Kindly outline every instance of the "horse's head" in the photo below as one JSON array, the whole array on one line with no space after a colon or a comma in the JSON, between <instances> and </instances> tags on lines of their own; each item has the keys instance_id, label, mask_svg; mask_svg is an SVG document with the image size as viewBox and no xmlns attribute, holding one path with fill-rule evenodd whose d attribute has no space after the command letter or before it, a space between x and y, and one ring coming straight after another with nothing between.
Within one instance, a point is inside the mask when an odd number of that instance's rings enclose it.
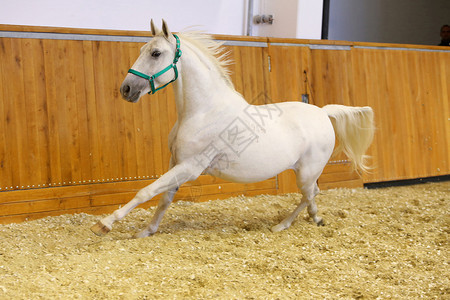
<instances>
[{"instance_id":1,"label":"horse's head","mask_svg":"<svg viewBox=\"0 0 450 300\"><path fill-rule=\"evenodd\" d=\"M153 93L162 88L177 78L178 72L176 64L181 54L179 39L171 33L164 19L161 30L155 26L152 19L151 24L151 32L154 37L145 45L141 48L140 55L125 78L120 88L121 95L126 100L130 102L137 102L141 96L147 93Z\"/></svg>"}]
</instances>

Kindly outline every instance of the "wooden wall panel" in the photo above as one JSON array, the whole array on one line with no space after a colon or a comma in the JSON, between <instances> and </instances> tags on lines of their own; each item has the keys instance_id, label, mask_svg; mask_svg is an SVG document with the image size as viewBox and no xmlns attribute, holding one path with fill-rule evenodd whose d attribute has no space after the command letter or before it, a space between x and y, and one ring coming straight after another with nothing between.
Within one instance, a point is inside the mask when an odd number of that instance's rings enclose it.
<instances>
[{"instance_id":1,"label":"wooden wall panel","mask_svg":"<svg viewBox=\"0 0 450 300\"><path fill-rule=\"evenodd\" d=\"M364 176L364 182L375 182L444 175L449 173L448 133L448 96L446 91L449 85L448 75L441 69L450 62L441 57L445 53L426 51L370 49L357 49L352 49L353 63L353 69L358 71L357 75L353 76L355 94L366 99L358 103L366 103L374 108L377 128L374 142L368 153L373 157L374 170Z\"/></svg>"},{"instance_id":2,"label":"wooden wall panel","mask_svg":"<svg viewBox=\"0 0 450 300\"><path fill-rule=\"evenodd\" d=\"M13 140L13 135L6 129L13 125L11 121L13 111L10 106L10 89L12 85L9 81L10 65L13 60L11 56L7 63L3 58L0 62L0 84L1 88L0 91L2 99L0 102L1 113L0 124L0 159L2 170L0 174L0 181L2 185L11 186L13 181L13 176L17 176L17 173L13 174L12 163L13 162L12 158L11 151L15 144ZM6 57L10 54L9 45L11 43L11 39L5 39L0 40L1 44L0 49L2 57ZM8 85L10 88L6 88Z\"/></svg>"},{"instance_id":3,"label":"wooden wall panel","mask_svg":"<svg viewBox=\"0 0 450 300\"><path fill-rule=\"evenodd\" d=\"M384 45L360 44L355 46L351 43L334 46L332 40L329 47L323 47L325 42L313 41L319 44L310 46L311 41L290 40L284 43L274 38L274 44L269 46L272 59L271 85L273 95L287 100L300 99L299 91L307 89L288 81L297 80L306 67L298 62L300 56L307 57L310 62L305 65L310 69L306 72L310 82L310 103L320 106L333 103L355 106L369 105L375 110L376 136L368 154L372 157L373 172L365 174L358 184L395 180L444 175L449 174L449 153L448 92L450 81L448 77L448 70L450 66L449 52L402 47L402 45ZM319 182L323 186L332 187L323 180L338 183L341 187L348 177L347 158L342 155L331 159L334 171L339 164L342 172L325 175L327 167ZM286 191L295 190L293 175L282 175L284 180L278 184ZM354 186L355 182L349 179L348 186ZM352 177L357 178L357 174L353 173Z\"/></svg>"},{"instance_id":4,"label":"wooden wall panel","mask_svg":"<svg viewBox=\"0 0 450 300\"><path fill-rule=\"evenodd\" d=\"M301 101L301 94L309 94L311 91L309 87L311 78L308 79L311 61L310 56L311 50L307 47L277 46L269 45L270 58L271 64L270 77L272 90L271 94L274 102L297 101Z\"/></svg>"},{"instance_id":5,"label":"wooden wall panel","mask_svg":"<svg viewBox=\"0 0 450 300\"><path fill-rule=\"evenodd\" d=\"M444 53L440 52L438 56L440 85L442 88L440 97L442 98L442 112L444 117L442 122L444 123L443 130L441 126L441 128L446 144L443 145L447 153L445 157L447 158L447 166L450 165L450 126L449 124L450 120L447 116L450 116L450 101L446 101L450 98L450 65L449 60L448 53ZM440 170L440 172L445 173L445 170ZM440 63L444 61L446 63ZM450 169L450 167L447 168Z\"/></svg>"}]
</instances>

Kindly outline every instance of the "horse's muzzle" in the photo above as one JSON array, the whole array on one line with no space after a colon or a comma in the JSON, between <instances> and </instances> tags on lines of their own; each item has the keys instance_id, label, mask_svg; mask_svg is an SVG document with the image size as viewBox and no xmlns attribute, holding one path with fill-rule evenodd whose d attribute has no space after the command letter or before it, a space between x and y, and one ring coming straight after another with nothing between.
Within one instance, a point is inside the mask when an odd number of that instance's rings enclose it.
<instances>
[{"instance_id":1,"label":"horse's muzzle","mask_svg":"<svg viewBox=\"0 0 450 300\"><path fill-rule=\"evenodd\" d=\"M142 94L143 91L148 83L144 80L139 78L130 78L127 76L122 84L120 88L120 92L123 99L129 102L137 102Z\"/></svg>"},{"instance_id":2,"label":"horse's muzzle","mask_svg":"<svg viewBox=\"0 0 450 300\"><path fill-rule=\"evenodd\" d=\"M120 92L122 96L123 99L130 102L135 102L139 99L140 93L140 91L136 91L133 93L132 94L131 87L127 84L122 84L122 85L120 88Z\"/></svg>"}]
</instances>

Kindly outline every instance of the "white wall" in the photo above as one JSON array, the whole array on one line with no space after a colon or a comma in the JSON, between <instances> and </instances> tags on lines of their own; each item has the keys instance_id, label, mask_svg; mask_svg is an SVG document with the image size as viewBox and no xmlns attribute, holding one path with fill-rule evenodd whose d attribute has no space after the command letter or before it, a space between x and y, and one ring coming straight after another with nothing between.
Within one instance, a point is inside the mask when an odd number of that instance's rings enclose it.
<instances>
[{"instance_id":1,"label":"white wall","mask_svg":"<svg viewBox=\"0 0 450 300\"><path fill-rule=\"evenodd\" d=\"M323 0L310 1L312 0L300 0L299 3L297 13L298 11L298 16L297 31L296 38L314 39L321 39L322 28Z\"/></svg>"},{"instance_id":2,"label":"white wall","mask_svg":"<svg viewBox=\"0 0 450 300\"><path fill-rule=\"evenodd\" d=\"M392 43L437 45L440 41L440 27L444 24L450 23L450 0L371 0L330 0L330 7L329 30L329 39L339 40Z\"/></svg>"},{"instance_id":3,"label":"white wall","mask_svg":"<svg viewBox=\"0 0 450 300\"><path fill-rule=\"evenodd\" d=\"M58 0L1 0L0 23L5 24L44 26L84 28L131 30L149 30L149 19L153 18L158 24L163 17L167 21L171 30L179 31L193 25L200 25L199 29L215 34L246 35L246 28L248 0L131 0L74 0L70 1ZM322 15L322 0L254 0L254 14L263 13L270 13L275 15L274 25L255 25L253 35L265 36L301 38L320 38Z\"/></svg>"},{"instance_id":4,"label":"white wall","mask_svg":"<svg viewBox=\"0 0 450 300\"><path fill-rule=\"evenodd\" d=\"M149 22L152 17L158 25L163 17L168 23L171 30L178 31L194 25L201 25L201 29L212 33L221 34L242 35L245 29L246 0L216 0L212 1L200 0L157 0L74 0L70 1L56 0L16 0L10 1L2 0L0 12L0 23L7 24L64 27L106 29L133 30L149 30Z\"/></svg>"}]
</instances>

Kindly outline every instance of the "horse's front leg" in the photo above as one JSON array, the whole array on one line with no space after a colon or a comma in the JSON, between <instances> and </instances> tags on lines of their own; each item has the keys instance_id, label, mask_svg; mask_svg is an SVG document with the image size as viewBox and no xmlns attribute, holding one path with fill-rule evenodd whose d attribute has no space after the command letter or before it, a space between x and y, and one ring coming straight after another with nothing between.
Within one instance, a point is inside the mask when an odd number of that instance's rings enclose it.
<instances>
[{"instance_id":1,"label":"horse's front leg","mask_svg":"<svg viewBox=\"0 0 450 300\"><path fill-rule=\"evenodd\" d=\"M118 209L108 216L99 221L99 222L90 228L96 235L103 235L109 232L112 228L113 223L123 218L133 209L137 206L151 199L157 195L164 192L171 191L169 194L164 196L158 207L154 218L150 226L156 227L155 232L162 216L173 198L173 196L180 185L188 181L194 180L202 173L203 169L198 163L198 160L192 158L192 160L179 164L175 166L153 183L146 187L140 190L132 200L122 207Z\"/></svg>"}]
</instances>

